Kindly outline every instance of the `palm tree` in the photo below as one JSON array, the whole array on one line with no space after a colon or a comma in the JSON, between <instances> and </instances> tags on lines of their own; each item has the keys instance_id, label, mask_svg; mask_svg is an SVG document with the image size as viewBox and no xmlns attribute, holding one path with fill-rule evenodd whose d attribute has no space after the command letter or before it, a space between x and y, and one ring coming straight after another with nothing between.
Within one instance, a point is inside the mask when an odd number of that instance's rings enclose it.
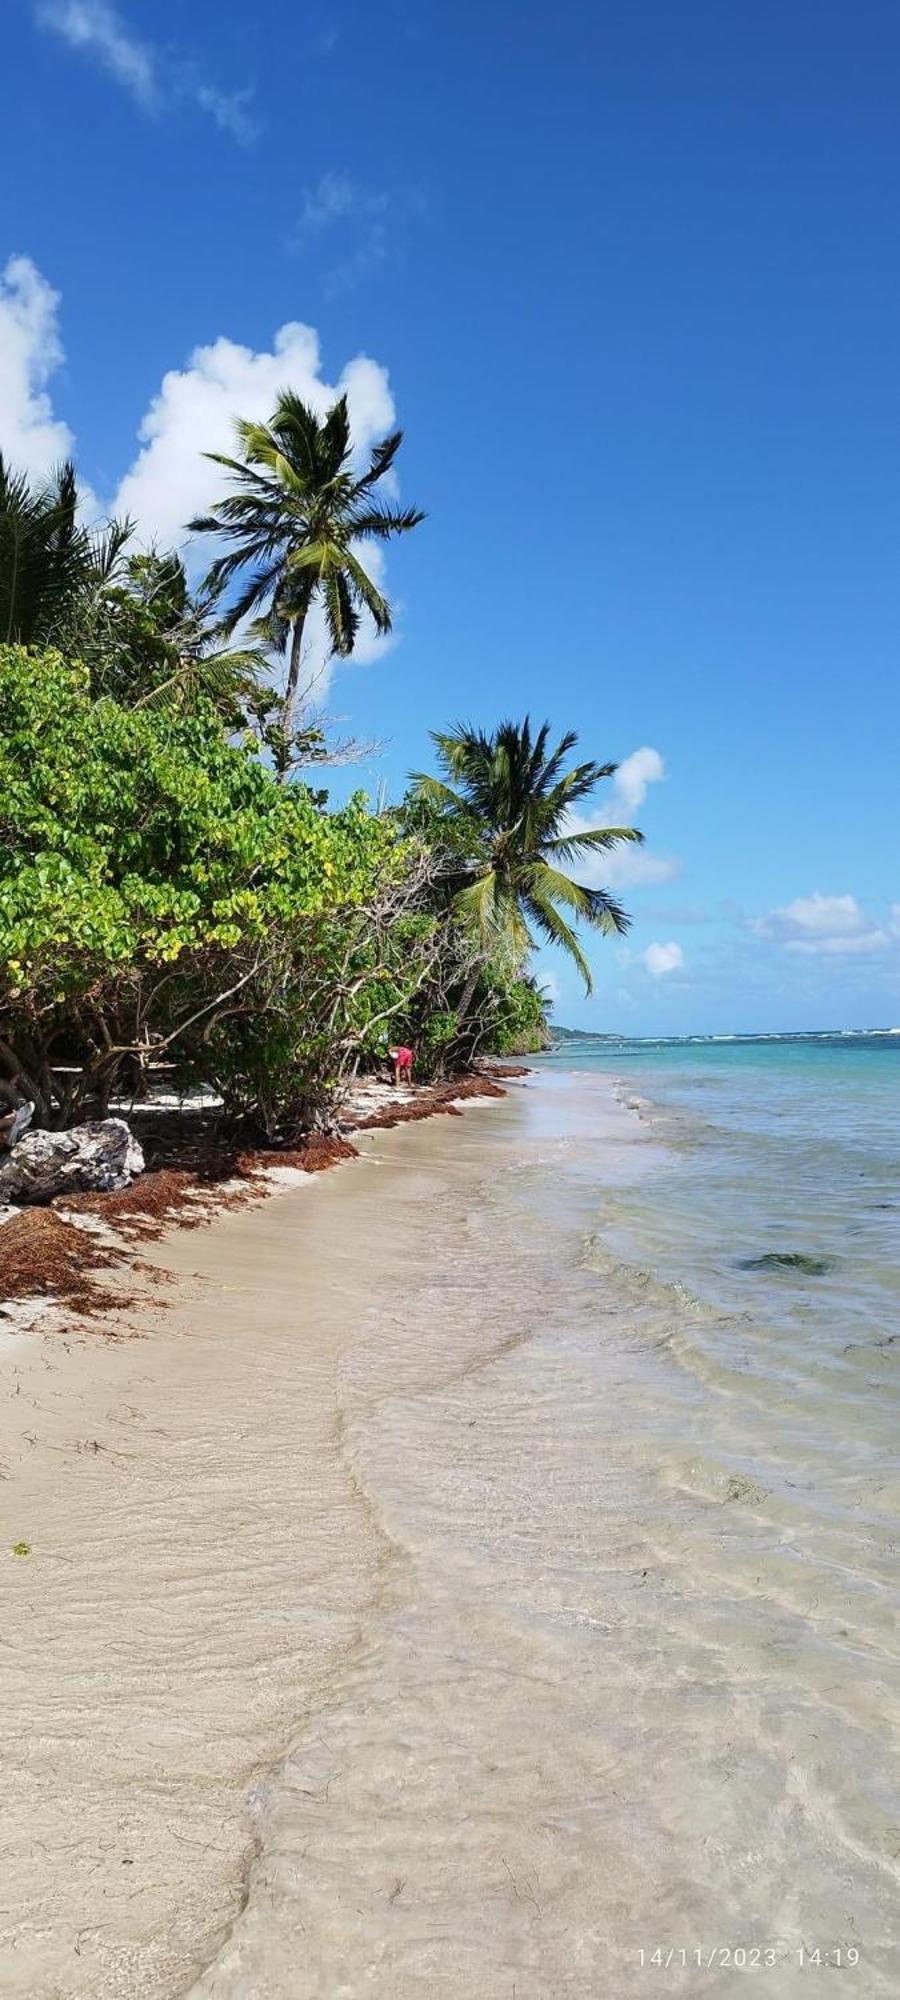
<instances>
[{"instance_id":1,"label":"palm tree","mask_svg":"<svg viewBox=\"0 0 900 2000\"><path fill-rule=\"evenodd\" d=\"M0 453L0 637L7 642L28 645L50 644L61 632L75 602L88 587L104 554L101 537L94 536L78 519L79 498L74 466L64 462L43 484L33 486L25 473L13 471Z\"/></svg>"},{"instance_id":2,"label":"palm tree","mask_svg":"<svg viewBox=\"0 0 900 2000\"><path fill-rule=\"evenodd\" d=\"M593 988L590 968L572 925L580 920L602 933L623 935L631 920L607 890L576 883L559 865L644 838L636 828L605 826L581 831L571 825L572 810L617 770L616 764L579 763L564 771L563 765L579 739L569 730L549 752L549 725L544 723L533 738L528 716L523 723L504 722L490 735L466 725L432 735L446 780L418 773L412 775L413 796L426 800L446 815L450 827L471 827L479 849L461 869L452 902L458 915L478 930L482 957L471 973L458 1009L461 1020L466 1015L483 963L500 949L521 964L536 936L561 946L577 964L589 994Z\"/></svg>"},{"instance_id":3,"label":"palm tree","mask_svg":"<svg viewBox=\"0 0 900 2000\"><path fill-rule=\"evenodd\" d=\"M177 554L152 551L130 556L105 578L73 647L91 668L93 693L109 693L122 704L137 708L153 705L190 710L202 698L215 705L227 726L234 729L272 699L265 679L268 662L263 647L222 648L220 630L220 607L206 586L192 592L182 560Z\"/></svg>"},{"instance_id":4,"label":"palm tree","mask_svg":"<svg viewBox=\"0 0 900 2000\"><path fill-rule=\"evenodd\" d=\"M271 642L290 649L282 721L285 738L292 732L306 623L316 597L322 601L332 652L342 656L351 654L363 611L369 612L379 633L391 630L391 609L356 554L356 545L366 539L386 540L415 526L425 517L417 510L384 507L372 493L394 463L403 433L392 433L371 451L367 470L356 478L351 463L350 421L346 396L339 397L323 420L295 392L282 392L269 425L238 421L239 458L206 454L230 474L236 490L189 524L192 531L226 537L234 547L212 563L207 583L217 593L243 571L250 572L221 625L229 633L251 612L262 614L256 626Z\"/></svg>"}]
</instances>

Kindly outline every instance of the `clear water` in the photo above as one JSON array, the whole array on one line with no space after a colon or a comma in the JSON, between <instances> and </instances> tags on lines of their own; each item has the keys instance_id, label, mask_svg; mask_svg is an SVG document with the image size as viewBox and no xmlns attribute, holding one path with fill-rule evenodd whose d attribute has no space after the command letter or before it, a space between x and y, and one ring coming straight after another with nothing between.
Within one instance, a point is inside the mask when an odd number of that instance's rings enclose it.
<instances>
[{"instance_id":1,"label":"clear water","mask_svg":"<svg viewBox=\"0 0 900 2000\"><path fill-rule=\"evenodd\" d=\"M259 1851L242 1920L196 1993L210 2000L502 1995L521 2000L620 2000L667 1994L792 2000L833 1987L873 1999L900 1991L900 1648L898 1644L897 1467L900 1037L856 1041L567 1046L502 1107L389 1137L369 1170L381 1223L372 1240L371 1305L349 1348L338 1389L342 1447L385 1542L383 1579L346 1668L308 1704L289 1760L259 1795ZM365 1222L366 1170L356 1169L356 1212Z\"/></svg>"},{"instance_id":2,"label":"clear water","mask_svg":"<svg viewBox=\"0 0 900 2000\"><path fill-rule=\"evenodd\" d=\"M595 1264L618 1262L620 1278L668 1284L673 1314L670 1342L682 1365L743 1402L746 1416L764 1406L773 1426L768 1474L781 1485L788 1476L791 1429L808 1452L829 1457L833 1474L821 1504L854 1516L881 1508L889 1520L899 1497L889 1471L897 1430L900 1383L900 1036L874 1035L622 1044L578 1042L546 1062L615 1076L617 1093L666 1145L637 1185L606 1193L599 1208ZM757 1462L765 1441L754 1435Z\"/></svg>"}]
</instances>

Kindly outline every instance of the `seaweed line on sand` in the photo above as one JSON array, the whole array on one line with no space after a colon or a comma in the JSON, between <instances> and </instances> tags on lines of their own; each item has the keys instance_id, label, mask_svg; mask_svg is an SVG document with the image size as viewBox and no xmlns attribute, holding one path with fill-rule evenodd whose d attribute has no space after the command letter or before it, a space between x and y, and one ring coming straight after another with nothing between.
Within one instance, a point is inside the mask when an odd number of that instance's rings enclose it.
<instances>
[{"instance_id":1,"label":"seaweed line on sand","mask_svg":"<svg viewBox=\"0 0 900 2000\"><path fill-rule=\"evenodd\" d=\"M161 1273L134 1256L135 1246L160 1239L170 1228L197 1228L208 1224L218 1213L263 1199L272 1190L267 1178L275 1168L315 1174L357 1157L357 1149L348 1137L333 1133L314 1133L294 1149L231 1148L211 1137L180 1146L191 1164L178 1166L179 1140L158 1142L146 1172L121 1192L63 1195L47 1206L24 1208L0 1228L0 1314L15 1302L43 1300L86 1321L136 1304L136 1296L102 1282L102 1273L124 1270L160 1281ZM496 1065L489 1071L418 1089L411 1101L385 1104L356 1118L352 1130L382 1129L440 1114L459 1115L458 1099L504 1096L496 1076L526 1073ZM52 1332L55 1323L49 1314L42 1330ZM104 1328L110 1334L122 1332L121 1323Z\"/></svg>"}]
</instances>

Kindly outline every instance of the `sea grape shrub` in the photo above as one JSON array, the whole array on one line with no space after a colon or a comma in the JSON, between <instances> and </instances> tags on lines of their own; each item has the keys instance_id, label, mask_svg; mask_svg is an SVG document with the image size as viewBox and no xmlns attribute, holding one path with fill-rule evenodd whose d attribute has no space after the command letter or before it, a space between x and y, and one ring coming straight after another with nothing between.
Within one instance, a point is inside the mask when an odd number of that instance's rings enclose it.
<instances>
[{"instance_id":1,"label":"sea grape shrub","mask_svg":"<svg viewBox=\"0 0 900 2000\"><path fill-rule=\"evenodd\" d=\"M497 1054L519 1054L536 1053L549 1046L550 1038L547 1014L547 1001L538 984L530 975L511 971L506 967L489 964L482 973L476 992L474 1012L481 1025L483 1041Z\"/></svg>"},{"instance_id":2,"label":"sea grape shrub","mask_svg":"<svg viewBox=\"0 0 900 2000\"><path fill-rule=\"evenodd\" d=\"M341 1067L383 1029L374 1017L394 1014L417 988L422 970L402 908L416 866L409 843L387 817L372 814L361 797L326 815L303 785L278 785L250 747L229 743L214 707L201 701L191 713L124 708L108 697L92 701L86 670L56 653L0 646L0 1065L23 1072L44 1122L68 1123L88 1100L104 1104L137 1064L169 1062L180 1080L199 1079L222 1091L232 1114L256 1120L268 1134L294 1127L326 1098Z\"/></svg>"}]
</instances>

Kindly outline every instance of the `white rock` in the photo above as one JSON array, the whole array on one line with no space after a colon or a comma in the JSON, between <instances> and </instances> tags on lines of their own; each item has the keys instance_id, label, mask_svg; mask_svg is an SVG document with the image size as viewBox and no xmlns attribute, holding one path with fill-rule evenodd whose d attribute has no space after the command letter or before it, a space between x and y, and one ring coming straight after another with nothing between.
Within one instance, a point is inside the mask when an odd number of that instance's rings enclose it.
<instances>
[{"instance_id":1,"label":"white rock","mask_svg":"<svg viewBox=\"0 0 900 2000\"><path fill-rule=\"evenodd\" d=\"M32 1131L20 1139L13 1152L0 1163L0 1205L8 1202L45 1203L60 1195L78 1192L105 1192L123 1189L145 1165L142 1152L124 1119L108 1118L58 1132Z\"/></svg>"}]
</instances>

